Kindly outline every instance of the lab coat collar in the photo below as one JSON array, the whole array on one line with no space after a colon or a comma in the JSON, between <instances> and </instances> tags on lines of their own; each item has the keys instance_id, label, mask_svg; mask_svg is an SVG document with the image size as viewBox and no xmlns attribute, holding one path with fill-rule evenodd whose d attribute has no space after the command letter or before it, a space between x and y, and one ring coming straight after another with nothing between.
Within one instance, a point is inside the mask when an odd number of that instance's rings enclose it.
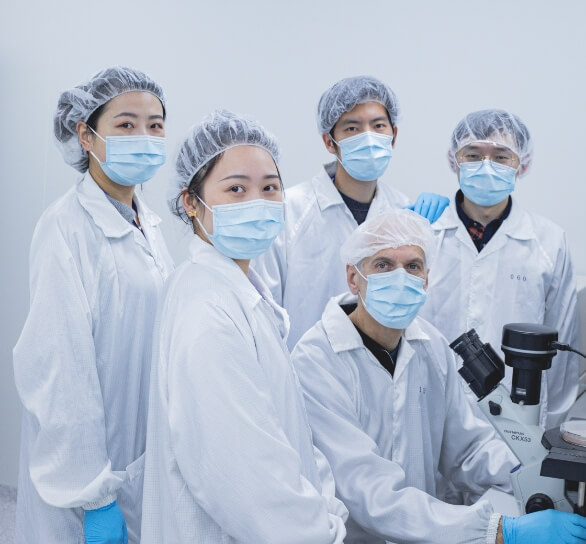
<instances>
[{"instance_id":1,"label":"lab coat collar","mask_svg":"<svg viewBox=\"0 0 586 544\"><path fill-rule=\"evenodd\" d=\"M253 307L263 300L267 303L275 315L278 327L282 337L286 340L289 330L289 318L287 312L275 303L269 290L259 275L250 266L248 278L243 272L236 262L219 251L212 245L204 241L199 236L195 235L190 243L188 259L195 264L201 264L214 269L219 275L223 276L225 282L241 293L246 303Z\"/></svg>"},{"instance_id":2,"label":"lab coat collar","mask_svg":"<svg viewBox=\"0 0 586 544\"><path fill-rule=\"evenodd\" d=\"M322 322L332 348L337 353L344 351L365 347L361 337L354 325L340 306L346 304L357 304L358 297L348 292L337 296L330 299L322 316ZM429 340L427 333L421 328L419 319L417 318L404 330L403 337L406 343L417 340Z\"/></svg>"},{"instance_id":3,"label":"lab coat collar","mask_svg":"<svg viewBox=\"0 0 586 544\"><path fill-rule=\"evenodd\" d=\"M81 205L88 213L94 222L104 233L108 238L120 238L137 229L127 221L114 207L108 200L104 192L93 179L88 170L77 184L77 193L78 199ZM142 225L147 228L154 227L161 221L159 217L150 210L142 201L135 192L133 199L136 204L139 217Z\"/></svg>"},{"instance_id":4,"label":"lab coat collar","mask_svg":"<svg viewBox=\"0 0 586 544\"><path fill-rule=\"evenodd\" d=\"M509 215L503 222L489 243L485 247L480 254L487 255L493 251L498 250L506 241L506 236L520 240L527 240L537 238L530 221L527 218L527 214L519 205L517 201L513 200L511 210ZM435 233L452 229L458 229L456 236L466 245L475 250L475 247L468 232L461 221L458 216L454 197L450 205L436 222L431 225Z\"/></svg>"},{"instance_id":5,"label":"lab coat collar","mask_svg":"<svg viewBox=\"0 0 586 544\"><path fill-rule=\"evenodd\" d=\"M311 182L313 186L318 204L321 211L336 205L345 205L343 200L338 190L333 183L332 178L335 175L337 167L337 161L335 161L326 164L325 163L319 173L312 178Z\"/></svg>"}]
</instances>

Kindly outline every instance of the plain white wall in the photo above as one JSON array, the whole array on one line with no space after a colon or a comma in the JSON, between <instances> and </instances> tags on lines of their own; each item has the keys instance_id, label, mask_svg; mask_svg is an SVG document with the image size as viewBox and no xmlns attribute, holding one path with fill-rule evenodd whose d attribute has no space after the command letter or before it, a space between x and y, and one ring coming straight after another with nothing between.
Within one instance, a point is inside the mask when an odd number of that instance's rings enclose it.
<instances>
[{"instance_id":1,"label":"plain white wall","mask_svg":"<svg viewBox=\"0 0 586 544\"><path fill-rule=\"evenodd\" d=\"M519 182L515 195L523 205L553 219L567 230L577 272L586 273L586 252L583 245L586 192L583 166L586 113L584 94L586 59L586 3L582 0L495 0L491 2L449 1L336 0L168 2L107 0L95 2L27 0L5 8L0 36L0 96L2 192L0 219L2 259L0 350L0 483L16 484L20 406L14 387L11 353L26 316L28 303L28 250L34 226L45 207L73 184L78 174L64 164L52 141L52 116L59 93L108 65L125 64L145 70L164 86L168 99L168 134L170 162L143 190L148 201L162 216L169 246L177 260L183 257L187 234L165 209L165 187L175 150L190 126L216 106L254 115L279 138L282 148L282 171L286 187L310 177L328 157L316 131L314 113L320 94L339 78L369 73L389 83L398 95L402 108L397 146L386 178L413 198L424 189L452 195L458 186L455 176L448 169L445 156L451 130L466 112L489 107L509 108L527 123L535 142L535 161L530 175Z\"/></svg>"}]
</instances>

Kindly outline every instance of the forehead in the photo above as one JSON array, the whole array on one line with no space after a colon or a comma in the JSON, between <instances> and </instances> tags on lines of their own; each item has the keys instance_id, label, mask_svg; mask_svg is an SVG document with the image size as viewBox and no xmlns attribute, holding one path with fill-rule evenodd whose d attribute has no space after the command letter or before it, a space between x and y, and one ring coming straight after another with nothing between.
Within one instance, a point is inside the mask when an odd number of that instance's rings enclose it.
<instances>
[{"instance_id":1,"label":"forehead","mask_svg":"<svg viewBox=\"0 0 586 544\"><path fill-rule=\"evenodd\" d=\"M225 150L221 157L216 163L212 171L216 175L227 175L237 170L239 174L247 175L256 173L262 170L262 175L273 174L278 174L277 168L271 154L265 149L258 146L248 145L241 145Z\"/></svg>"},{"instance_id":2,"label":"forehead","mask_svg":"<svg viewBox=\"0 0 586 544\"><path fill-rule=\"evenodd\" d=\"M487 138L483 140L475 140L465 141L460 147L460 149L474 145L474 146L478 146L479 149L489 151L493 151L498 147L507 149L516 153L516 144L513 136L507 133L497 132L492 134Z\"/></svg>"},{"instance_id":3,"label":"forehead","mask_svg":"<svg viewBox=\"0 0 586 544\"><path fill-rule=\"evenodd\" d=\"M388 118L388 114L386 108L378 102L367 102L362 104L358 104L349 111L342 114L338 122L339 123L346 120L353 119L360 121L367 121L382 117L386 119Z\"/></svg>"},{"instance_id":4,"label":"forehead","mask_svg":"<svg viewBox=\"0 0 586 544\"><path fill-rule=\"evenodd\" d=\"M364 262L373 263L379 260L384 259L396 262L404 262L411 261L415 259L420 259L425 260L424 250L421 247L413 245L408 245L395 248L386 248L378 251L373 256L366 258Z\"/></svg>"},{"instance_id":5,"label":"forehead","mask_svg":"<svg viewBox=\"0 0 586 544\"><path fill-rule=\"evenodd\" d=\"M150 115L163 115L163 107L160 101L156 96L149 92L141 91L129 91L121 94L109 100L105 105L104 112L113 115L123 112L129 112L138 114L143 113Z\"/></svg>"}]
</instances>

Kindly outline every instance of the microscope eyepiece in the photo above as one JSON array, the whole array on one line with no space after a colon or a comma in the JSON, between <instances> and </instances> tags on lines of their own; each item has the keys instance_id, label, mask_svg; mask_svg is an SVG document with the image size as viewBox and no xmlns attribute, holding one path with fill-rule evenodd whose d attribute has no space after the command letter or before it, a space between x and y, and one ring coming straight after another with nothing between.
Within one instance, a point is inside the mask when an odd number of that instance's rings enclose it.
<instances>
[{"instance_id":1,"label":"microscope eyepiece","mask_svg":"<svg viewBox=\"0 0 586 544\"><path fill-rule=\"evenodd\" d=\"M504 376L504 364L500 358L489 344L483 344L473 328L459 337L450 344L450 348L454 350L463 360L463 365L458 371L468 384L477 397L481 399L491 392L498 384Z\"/></svg>"}]
</instances>

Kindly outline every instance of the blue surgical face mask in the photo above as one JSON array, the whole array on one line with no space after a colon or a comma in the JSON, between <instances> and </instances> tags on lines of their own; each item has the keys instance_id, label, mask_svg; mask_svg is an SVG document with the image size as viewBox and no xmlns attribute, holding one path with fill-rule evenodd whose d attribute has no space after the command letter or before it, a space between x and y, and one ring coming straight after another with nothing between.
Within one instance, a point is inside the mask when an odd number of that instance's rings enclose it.
<instances>
[{"instance_id":1,"label":"blue surgical face mask","mask_svg":"<svg viewBox=\"0 0 586 544\"><path fill-rule=\"evenodd\" d=\"M493 206L505 200L514 191L517 169L485 159L485 160L474 162L463 162L458 165L460 169L459 177L461 190L470 201L480 206Z\"/></svg>"},{"instance_id":2,"label":"blue surgical face mask","mask_svg":"<svg viewBox=\"0 0 586 544\"><path fill-rule=\"evenodd\" d=\"M392 145L393 137L388 135L369 132L362 133L342 140L338 142L332 139L340 148L341 152L341 157L340 162L348 174L355 179L362 181L370 181L377 180L385 171L392 156Z\"/></svg>"},{"instance_id":3,"label":"blue surgical face mask","mask_svg":"<svg viewBox=\"0 0 586 544\"><path fill-rule=\"evenodd\" d=\"M90 152L99 163L103 171L110 180L121 185L131 186L143 183L151 179L166 159L166 153L165 138L145 135L117 136L107 136L105 140L99 134L89 127L100 139L106 143L106 162L101 162L94 153Z\"/></svg>"},{"instance_id":4,"label":"blue surgical face mask","mask_svg":"<svg viewBox=\"0 0 586 544\"><path fill-rule=\"evenodd\" d=\"M200 197L199 201L213 214L213 234L208 233L201 222L196 218L200 226L212 244L223 254L233 259L252 259L258 257L268 249L284 226L284 203L260 199L221 205L215 205L210 209Z\"/></svg>"},{"instance_id":5,"label":"blue surgical face mask","mask_svg":"<svg viewBox=\"0 0 586 544\"><path fill-rule=\"evenodd\" d=\"M368 281L365 299L359 294L365 309L377 322L386 327L396 329L405 329L414 319L426 299L425 282L423 278L408 273L402 268L384 273L370 274L366 277L355 267L359 275Z\"/></svg>"}]
</instances>

